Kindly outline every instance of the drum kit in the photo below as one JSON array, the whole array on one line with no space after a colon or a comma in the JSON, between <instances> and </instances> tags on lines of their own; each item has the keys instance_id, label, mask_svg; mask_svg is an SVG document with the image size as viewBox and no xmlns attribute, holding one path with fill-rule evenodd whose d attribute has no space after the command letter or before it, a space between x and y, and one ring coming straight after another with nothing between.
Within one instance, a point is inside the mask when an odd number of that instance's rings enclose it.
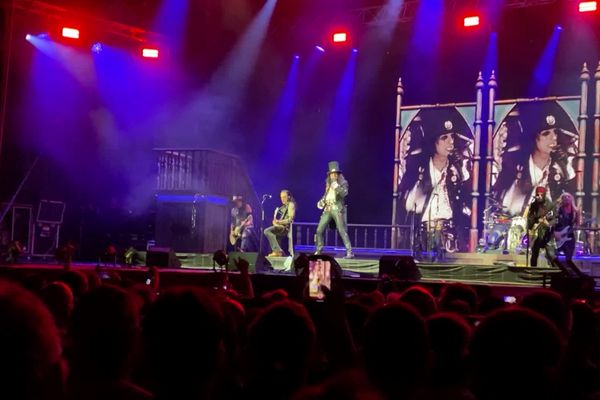
<instances>
[{"instance_id":1,"label":"drum kit","mask_svg":"<svg viewBox=\"0 0 600 400\"><path fill-rule=\"evenodd\" d=\"M446 253L454 253L459 250L458 237L455 224L451 219L436 219L429 222L425 221L421 223L420 240L419 240L421 247L429 252L438 253L440 250Z\"/></svg>"},{"instance_id":2,"label":"drum kit","mask_svg":"<svg viewBox=\"0 0 600 400\"><path fill-rule=\"evenodd\" d=\"M506 210L497 200L490 198L490 205L484 211L485 236L482 240L483 247L483 251L496 250L500 250L504 253L524 254L528 246L527 225L526 218L520 215L512 216ZM582 225L574 229L576 243L575 248L575 255L580 255L591 254L594 230L591 227L594 221L582 210Z\"/></svg>"},{"instance_id":3,"label":"drum kit","mask_svg":"<svg viewBox=\"0 0 600 400\"><path fill-rule=\"evenodd\" d=\"M506 253L515 253L520 254L527 245L526 224L526 219L521 215L511 216L503 206L499 202L490 197L490 206L484 210L484 222L486 234L484 240L485 250L501 250Z\"/></svg>"}]
</instances>

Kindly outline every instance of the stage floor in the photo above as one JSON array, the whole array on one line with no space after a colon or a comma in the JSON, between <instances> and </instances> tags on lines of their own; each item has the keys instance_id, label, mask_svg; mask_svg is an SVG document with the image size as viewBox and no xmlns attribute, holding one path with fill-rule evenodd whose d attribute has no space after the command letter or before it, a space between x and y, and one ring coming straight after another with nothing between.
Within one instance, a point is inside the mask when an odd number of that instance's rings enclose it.
<instances>
[{"instance_id":1,"label":"stage floor","mask_svg":"<svg viewBox=\"0 0 600 400\"><path fill-rule=\"evenodd\" d=\"M560 273L559 269L548 267L544 256L540 256L539 267L533 268L525 266L525 256L488 253L455 253L447 255L444 262L430 262L426 260L414 260L422 275L422 281L435 283L450 282L462 282L467 284L516 286L525 287L538 287L549 286L552 274ZM357 279L378 280L379 260L381 256L409 256L409 251L394 250L355 249L356 259L343 259L344 248L325 248L325 254L333 255L342 268L346 279ZM213 272L212 254L203 254L177 253L182 265L181 269L168 271L182 275L178 281L185 283L185 277L194 273ZM292 262L291 257L267 257L269 267L260 269L258 274L275 275L286 275ZM600 284L600 256L575 257L575 262L581 271L595 278ZM33 260L25 260L20 264L13 267L19 269L60 269L56 263ZM127 268L104 264L102 268L117 268L121 271L140 271L144 268ZM76 266L83 268L92 268L98 265L94 263L80 263Z\"/></svg>"},{"instance_id":2,"label":"stage floor","mask_svg":"<svg viewBox=\"0 0 600 400\"><path fill-rule=\"evenodd\" d=\"M460 282L471 284L513 285L520 286L539 287L549 284L551 274L560 273L559 269L548 267L544 257L540 257L539 267L529 268L525 266L525 257L509 255L486 253L454 253L447 255L444 262L415 261L421 273L423 281L434 282ZM410 253L406 251L363 249L355 249L355 259L343 259L344 248L325 248L324 254L328 254L334 256L344 272L344 276L348 278L377 278L379 270L379 260L381 256L406 256ZM179 254L183 269L212 270L212 254ZM266 257L274 273L283 273L287 271L292 261L291 257Z\"/></svg>"}]
</instances>

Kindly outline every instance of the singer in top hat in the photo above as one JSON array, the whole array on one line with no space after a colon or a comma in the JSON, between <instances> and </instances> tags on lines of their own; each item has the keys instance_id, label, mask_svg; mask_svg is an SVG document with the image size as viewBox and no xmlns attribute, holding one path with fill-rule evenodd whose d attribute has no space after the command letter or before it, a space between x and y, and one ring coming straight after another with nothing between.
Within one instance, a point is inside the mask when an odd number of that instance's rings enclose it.
<instances>
[{"instance_id":1,"label":"singer in top hat","mask_svg":"<svg viewBox=\"0 0 600 400\"><path fill-rule=\"evenodd\" d=\"M347 212L345 200L349 190L349 186L341 171L337 161L332 161L328 163L328 170L324 194L316 206L323 211L318 225L315 237L316 250L316 254L320 254L324 245L323 235L328 224L333 220L340 236L346 249L346 254L345 258L354 258L352 248L347 231Z\"/></svg>"},{"instance_id":2,"label":"singer in top hat","mask_svg":"<svg viewBox=\"0 0 600 400\"><path fill-rule=\"evenodd\" d=\"M511 215L521 215L535 199L535 189L540 186L546 189L546 197L555 203L563 192L574 192L576 188L576 175L573 162L577 152L578 135L575 128L564 110L559 107L555 102L544 104L535 103L519 105L518 111L510 114L517 114L521 124L513 124L514 128L508 133L507 140L515 143L506 147L510 148L502 158L502 167L493 189L493 195Z\"/></svg>"},{"instance_id":3,"label":"singer in top hat","mask_svg":"<svg viewBox=\"0 0 600 400\"><path fill-rule=\"evenodd\" d=\"M423 132L418 136L423 136L422 147L412 151L413 155L406 159L406 171L399 185L400 199L405 205L407 216L413 213L416 223L425 229L419 242L421 249L427 236L427 247L433 251L435 258L443 258L448 237L443 237L443 231L456 230L459 247L466 248L468 232L463 227L468 227L471 210L468 205L472 162L471 153L472 140L460 133L468 129L463 122L461 124L456 112L446 109L427 112L423 111L410 126L416 132Z\"/></svg>"}]
</instances>

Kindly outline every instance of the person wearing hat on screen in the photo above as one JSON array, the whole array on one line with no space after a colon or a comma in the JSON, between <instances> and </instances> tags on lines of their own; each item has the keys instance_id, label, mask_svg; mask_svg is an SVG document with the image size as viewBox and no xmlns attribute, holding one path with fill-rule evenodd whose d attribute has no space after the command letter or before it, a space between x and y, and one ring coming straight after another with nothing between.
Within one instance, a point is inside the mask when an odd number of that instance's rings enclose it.
<instances>
[{"instance_id":1,"label":"person wearing hat on screen","mask_svg":"<svg viewBox=\"0 0 600 400\"><path fill-rule=\"evenodd\" d=\"M565 124L564 112L546 104L544 109L540 109L540 105L532 104L524 107L521 111L523 128L521 132L513 132L520 144L521 149L505 157L502 163L502 168L492 194L511 215L521 215L535 197L535 188L540 187L546 188L546 195L550 201L556 201L563 192L574 192L576 183L573 162L576 155L578 134L558 127ZM533 140L523 140L523 134L533 136ZM562 124L558 122L562 116Z\"/></svg>"},{"instance_id":2,"label":"person wearing hat on screen","mask_svg":"<svg viewBox=\"0 0 600 400\"><path fill-rule=\"evenodd\" d=\"M255 238L253 221L252 208L248 203L244 201L243 197L239 195L235 195L232 199L234 206L231 211L230 240L231 245L235 247L235 249L244 252L251 252L255 250Z\"/></svg>"},{"instance_id":3,"label":"person wearing hat on screen","mask_svg":"<svg viewBox=\"0 0 600 400\"><path fill-rule=\"evenodd\" d=\"M346 254L345 258L354 258L352 248L346 227L347 217L346 211L345 198L348 194L349 186L340 169L338 161L330 161L328 164L328 170L324 195L318 202L317 207L323 211L315 234L316 254L320 254L324 245L323 235L325 230L330 222L334 221L338 232L346 249Z\"/></svg>"},{"instance_id":4,"label":"person wearing hat on screen","mask_svg":"<svg viewBox=\"0 0 600 400\"><path fill-rule=\"evenodd\" d=\"M426 115L422 118L423 130L426 136L423 150L419 157L408 167L404 178L400 185L400 198L404 200L407 213L415 213L418 217L421 224L426 227L428 232L435 235L429 235L433 242L429 246L434 253L434 258L443 259L445 248L440 225L446 224L446 228L450 224L455 227L469 227L468 218L470 214L465 198L468 189L465 184L470 179L469 166L470 159L467 149L471 143L464 135L458 134L451 113L442 109L436 114L432 113Z\"/></svg>"},{"instance_id":5,"label":"person wearing hat on screen","mask_svg":"<svg viewBox=\"0 0 600 400\"><path fill-rule=\"evenodd\" d=\"M551 233L556 220L554 213L554 204L548 199L546 187L541 186L537 186L534 191L535 195L534 200L529 206L527 212L527 228L529 232L529 243L531 243L531 250L530 267L537 267L537 263L540 249L545 248L548 261L553 264L557 263L556 250L551 237Z\"/></svg>"}]
</instances>

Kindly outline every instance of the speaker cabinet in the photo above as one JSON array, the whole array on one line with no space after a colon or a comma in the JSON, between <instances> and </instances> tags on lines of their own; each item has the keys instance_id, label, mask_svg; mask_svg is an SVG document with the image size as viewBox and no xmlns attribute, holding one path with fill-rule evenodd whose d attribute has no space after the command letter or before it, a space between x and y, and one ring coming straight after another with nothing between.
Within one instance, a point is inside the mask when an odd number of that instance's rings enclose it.
<instances>
[{"instance_id":1,"label":"speaker cabinet","mask_svg":"<svg viewBox=\"0 0 600 400\"><path fill-rule=\"evenodd\" d=\"M37 256L49 256L53 255L58 246L59 241L60 225L56 224L45 223L37 222L34 227L34 234L32 248L32 255Z\"/></svg>"},{"instance_id":2,"label":"speaker cabinet","mask_svg":"<svg viewBox=\"0 0 600 400\"><path fill-rule=\"evenodd\" d=\"M385 275L395 279L411 281L417 281L421 279L421 274L419 269L415 262L413 257L409 256L381 256L379 263L379 276L380 278Z\"/></svg>"},{"instance_id":3,"label":"speaker cabinet","mask_svg":"<svg viewBox=\"0 0 600 400\"><path fill-rule=\"evenodd\" d=\"M170 268L172 269L181 267L181 263L174 252L172 248L153 247L148 250L146 257L146 265L149 267L154 266L160 268Z\"/></svg>"},{"instance_id":4,"label":"speaker cabinet","mask_svg":"<svg viewBox=\"0 0 600 400\"><path fill-rule=\"evenodd\" d=\"M228 219L230 211L225 200L221 203L206 200L201 197L197 197L186 195L170 196L163 195L158 197L156 221L156 245L163 247L172 247L176 252L195 253L211 253L216 250L225 248L225 244L228 233Z\"/></svg>"}]
</instances>

